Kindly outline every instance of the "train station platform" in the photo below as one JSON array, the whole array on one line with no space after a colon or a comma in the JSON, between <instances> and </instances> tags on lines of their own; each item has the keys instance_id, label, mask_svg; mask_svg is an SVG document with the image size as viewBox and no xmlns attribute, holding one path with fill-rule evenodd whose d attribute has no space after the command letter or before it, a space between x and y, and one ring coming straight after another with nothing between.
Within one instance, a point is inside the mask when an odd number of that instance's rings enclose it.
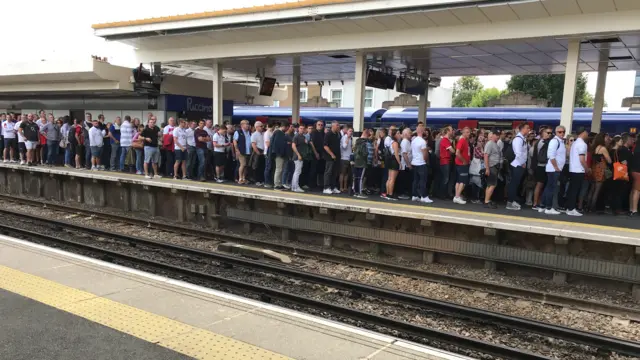
<instances>
[{"instance_id":1,"label":"train station platform","mask_svg":"<svg viewBox=\"0 0 640 360\"><path fill-rule=\"evenodd\" d=\"M405 360L414 359L467 359L460 356L275 306L70 253L0 235L0 315L3 320L0 335L0 359L155 359L214 359L218 360L341 359Z\"/></svg>"},{"instance_id":2,"label":"train station platform","mask_svg":"<svg viewBox=\"0 0 640 360\"><path fill-rule=\"evenodd\" d=\"M426 205L403 201L389 201L374 197L365 200L341 195L279 191L251 186L167 179L146 179L142 176L117 172L79 170L66 168L32 167L0 163L0 192L12 196L36 198L95 208L107 208L141 218L147 217L208 227L215 231L221 227L232 231L250 233L261 228L267 234L283 241L302 241L322 246L364 251L432 263L437 262L495 269L499 266L525 267L539 274L545 269L544 277L552 277L560 283L572 280L572 276L612 280L632 285L640 300L640 223L635 218L607 215L588 215L578 218L562 215L551 217L526 209L511 213L504 209L490 210L471 204L461 206L445 200Z\"/></svg>"},{"instance_id":3,"label":"train station platform","mask_svg":"<svg viewBox=\"0 0 640 360\"><path fill-rule=\"evenodd\" d=\"M608 242L636 246L640 246L640 222L635 218L624 216L586 214L581 217L571 217L566 215L552 216L539 213L525 207L520 211L510 211L502 208L491 210L475 204L457 205L450 201L436 200L431 204L426 205L408 201L391 201L372 196L367 199L358 199L345 195L324 195L320 192L310 193L295 193L288 191L279 191L248 185L241 185L230 183L199 182L169 179L147 179L138 175L118 172L78 170L67 168L28 167L12 164L0 163L0 168L18 169L26 171L123 183L131 183L174 191L178 190L204 192L221 195L286 203L290 204L311 206L340 211L346 211L430 221L511 231Z\"/></svg>"}]
</instances>

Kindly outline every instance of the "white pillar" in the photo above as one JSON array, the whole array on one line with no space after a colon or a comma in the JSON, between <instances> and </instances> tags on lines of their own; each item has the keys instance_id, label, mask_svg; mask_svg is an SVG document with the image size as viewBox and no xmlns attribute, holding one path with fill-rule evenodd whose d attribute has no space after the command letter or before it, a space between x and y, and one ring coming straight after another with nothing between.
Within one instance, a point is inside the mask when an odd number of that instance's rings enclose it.
<instances>
[{"instance_id":1,"label":"white pillar","mask_svg":"<svg viewBox=\"0 0 640 360\"><path fill-rule=\"evenodd\" d=\"M212 109L213 115L213 125L222 125L224 121L223 112L223 68L221 63L217 61L214 61L213 66L213 91L212 96L213 104Z\"/></svg>"},{"instance_id":2,"label":"white pillar","mask_svg":"<svg viewBox=\"0 0 640 360\"><path fill-rule=\"evenodd\" d=\"M356 52L355 76L354 95L353 129L355 133L361 133L364 129L364 101L366 77L366 57L364 53L360 52Z\"/></svg>"},{"instance_id":3,"label":"white pillar","mask_svg":"<svg viewBox=\"0 0 640 360\"><path fill-rule=\"evenodd\" d=\"M429 92L428 79L427 82L427 88L424 95L419 96L418 107L419 107L418 112L418 122L421 122L426 125L426 118L428 99L428 90Z\"/></svg>"},{"instance_id":4,"label":"white pillar","mask_svg":"<svg viewBox=\"0 0 640 360\"><path fill-rule=\"evenodd\" d=\"M594 103L592 118L591 132L599 133L601 128L602 114L604 105L604 95L609 62L609 57L610 53L609 44L602 44L605 45L601 50L598 68L598 73Z\"/></svg>"},{"instance_id":5,"label":"white pillar","mask_svg":"<svg viewBox=\"0 0 640 360\"><path fill-rule=\"evenodd\" d=\"M292 123L300 123L300 93L301 73L300 58L296 56L293 61L293 68L292 91Z\"/></svg>"},{"instance_id":6,"label":"white pillar","mask_svg":"<svg viewBox=\"0 0 640 360\"><path fill-rule=\"evenodd\" d=\"M570 39L568 45L568 49L566 69L564 86L563 99L561 113L561 123L566 129L567 133L571 133L574 108L575 104L576 86L578 71L580 48L580 39Z\"/></svg>"}]
</instances>

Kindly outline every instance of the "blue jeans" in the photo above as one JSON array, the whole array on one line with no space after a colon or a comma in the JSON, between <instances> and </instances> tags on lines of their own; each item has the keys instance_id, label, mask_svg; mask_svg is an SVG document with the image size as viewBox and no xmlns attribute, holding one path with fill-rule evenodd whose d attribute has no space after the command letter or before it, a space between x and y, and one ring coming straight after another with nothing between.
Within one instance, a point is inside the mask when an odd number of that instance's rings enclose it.
<instances>
[{"instance_id":1,"label":"blue jeans","mask_svg":"<svg viewBox=\"0 0 640 360\"><path fill-rule=\"evenodd\" d=\"M68 143L65 149L64 160L65 165L71 165L72 152L72 148L74 145Z\"/></svg>"},{"instance_id":2,"label":"blue jeans","mask_svg":"<svg viewBox=\"0 0 640 360\"><path fill-rule=\"evenodd\" d=\"M124 170L125 162L126 157L128 152L130 151L130 147L121 146L120 149L119 168L120 172Z\"/></svg>"},{"instance_id":3,"label":"blue jeans","mask_svg":"<svg viewBox=\"0 0 640 360\"><path fill-rule=\"evenodd\" d=\"M293 165L293 161L289 160L285 160L283 168L282 181L282 183L286 185L290 185L291 183L291 176L293 173L292 168L291 170L291 165Z\"/></svg>"},{"instance_id":4,"label":"blue jeans","mask_svg":"<svg viewBox=\"0 0 640 360\"><path fill-rule=\"evenodd\" d=\"M413 166L413 173L412 196L422 198L426 197L426 185L428 176L427 165L422 165L420 166Z\"/></svg>"},{"instance_id":5,"label":"blue jeans","mask_svg":"<svg viewBox=\"0 0 640 360\"><path fill-rule=\"evenodd\" d=\"M196 148L193 146L188 145L187 148L187 160L186 164L187 168L187 177L189 178L193 178L194 174L194 169L196 153Z\"/></svg>"},{"instance_id":6,"label":"blue jeans","mask_svg":"<svg viewBox=\"0 0 640 360\"><path fill-rule=\"evenodd\" d=\"M143 167L144 161L144 153L143 149L135 149L136 157L136 172L139 173L144 173L144 165Z\"/></svg>"},{"instance_id":7,"label":"blue jeans","mask_svg":"<svg viewBox=\"0 0 640 360\"><path fill-rule=\"evenodd\" d=\"M58 154L59 145L59 141L53 140L47 140L47 163L50 165L54 165L56 162Z\"/></svg>"},{"instance_id":8,"label":"blue jeans","mask_svg":"<svg viewBox=\"0 0 640 360\"><path fill-rule=\"evenodd\" d=\"M85 168L89 169L92 167L91 158L91 150L89 145L89 141L86 141L85 146Z\"/></svg>"},{"instance_id":9,"label":"blue jeans","mask_svg":"<svg viewBox=\"0 0 640 360\"><path fill-rule=\"evenodd\" d=\"M509 184L508 193L508 201L510 202L519 201L518 191L522 182L523 175L526 171L525 167L520 166L516 167L510 165L511 175L511 179Z\"/></svg>"},{"instance_id":10,"label":"blue jeans","mask_svg":"<svg viewBox=\"0 0 640 360\"><path fill-rule=\"evenodd\" d=\"M552 209L553 205L553 199L556 192L558 182L561 172L547 172L547 182L543 193L542 200L542 205L547 209Z\"/></svg>"},{"instance_id":11,"label":"blue jeans","mask_svg":"<svg viewBox=\"0 0 640 360\"><path fill-rule=\"evenodd\" d=\"M267 155L266 157L265 155L265 163L264 180L264 184L267 185L273 185L273 179L271 176L272 160L271 156Z\"/></svg>"},{"instance_id":12,"label":"blue jeans","mask_svg":"<svg viewBox=\"0 0 640 360\"><path fill-rule=\"evenodd\" d=\"M206 149L198 148L197 147L196 152L198 160L198 179L200 180L205 178L205 165Z\"/></svg>"},{"instance_id":13,"label":"blue jeans","mask_svg":"<svg viewBox=\"0 0 640 360\"><path fill-rule=\"evenodd\" d=\"M448 193L448 186L450 174L450 167L449 163L444 165L439 165L440 171L440 182L438 185L438 190L437 194L442 198L446 198L449 194Z\"/></svg>"},{"instance_id":14,"label":"blue jeans","mask_svg":"<svg viewBox=\"0 0 640 360\"><path fill-rule=\"evenodd\" d=\"M110 156L110 163L109 161L111 171L115 171L116 169L116 160L120 158L118 153L120 149L120 145L116 143L111 143L113 144L110 144L111 151ZM123 164L122 160L120 163Z\"/></svg>"}]
</instances>

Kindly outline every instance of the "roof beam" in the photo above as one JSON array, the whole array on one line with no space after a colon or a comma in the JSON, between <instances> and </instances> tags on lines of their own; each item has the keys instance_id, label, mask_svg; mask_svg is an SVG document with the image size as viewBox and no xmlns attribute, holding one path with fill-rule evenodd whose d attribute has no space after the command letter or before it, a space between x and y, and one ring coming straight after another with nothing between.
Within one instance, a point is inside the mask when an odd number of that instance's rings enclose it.
<instances>
[{"instance_id":1,"label":"roof beam","mask_svg":"<svg viewBox=\"0 0 640 360\"><path fill-rule=\"evenodd\" d=\"M344 34L333 36L321 36L310 38L305 38L303 42L287 39L253 42L224 44L187 48L181 48L179 52L173 49L136 50L138 61L145 63L158 61L163 62L209 59L229 59L245 57L356 50L369 50L374 48L362 48L363 44L376 44L375 49L427 46L440 46L452 44L459 44L547 37L557 38L564 37L583 37L593 34L621 33L639 30L640 9L599 14L587 14L559 17L553 17L502 22L438 27L381 32L377 33Z\"/></svg>"}]
</instances>

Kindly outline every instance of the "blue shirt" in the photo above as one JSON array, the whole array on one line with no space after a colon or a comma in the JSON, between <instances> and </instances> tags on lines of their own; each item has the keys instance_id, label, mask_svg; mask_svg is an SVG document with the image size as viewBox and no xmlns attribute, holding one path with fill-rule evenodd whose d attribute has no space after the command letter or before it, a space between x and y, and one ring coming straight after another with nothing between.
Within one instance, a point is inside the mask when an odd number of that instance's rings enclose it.
<instances>
[{"instance_id":1,"label":"blue shirt","mask_svg":"<svg viewBox=\"0 0 640 360\"><path fill-rule=\"evenodd\" d=\"M115 124L112 124L109 128L109 133L118 141L120 141L121 133L120 129L120 125L117 126L117 129ZM110 143L113 144L115 143L113 139L110 138Z\"/></svg>"},{"instance_id":2,"label":"blue shirt","mask_svg":"<svg viewBox=\"0 0 640 360\"><path fill-rule=\"evenodd\" d=\"M245 142L246 154L250 154L251 152L251 138L250 131L248 131L242 130L245 136L246 141ZM239 139L239 133L237 132L235 132L233 138L233 140L238 141Z\"/></svg>"}]
</instances>

